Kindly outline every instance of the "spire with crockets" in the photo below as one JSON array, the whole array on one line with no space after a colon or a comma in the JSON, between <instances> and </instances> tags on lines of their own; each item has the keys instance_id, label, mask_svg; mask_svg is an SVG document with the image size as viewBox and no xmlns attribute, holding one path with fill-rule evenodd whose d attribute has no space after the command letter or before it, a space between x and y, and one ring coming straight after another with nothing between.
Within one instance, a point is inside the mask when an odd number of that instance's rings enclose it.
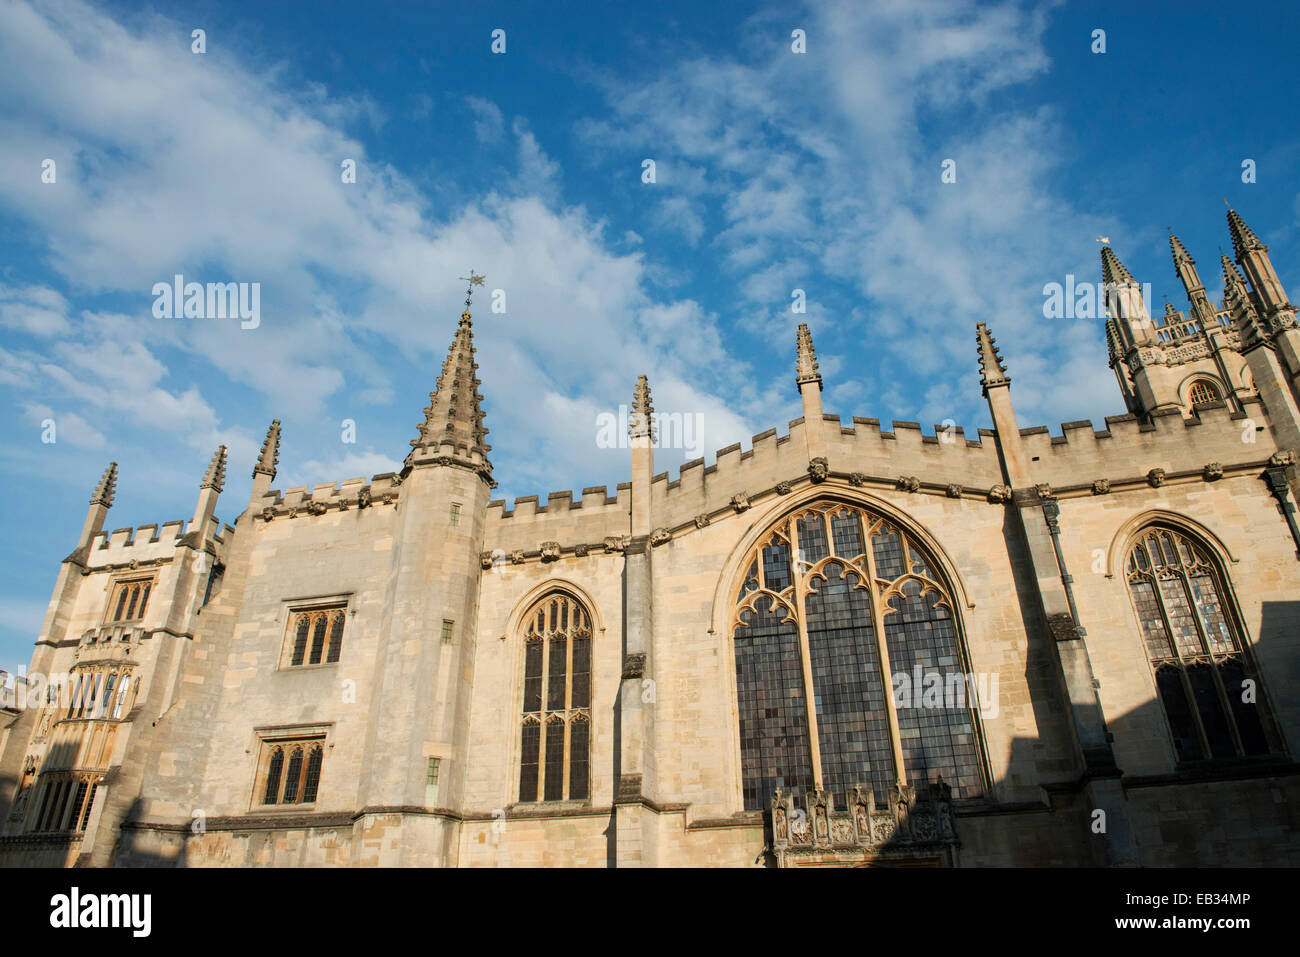
<instances>
[{"instance_id":1,"label":"spire with crockets","mask_svg":"<svg viewBox=\"0 0 1300 957\"><path fill-rule=\"evenodd\" d=\"M822 380L818 368L818 362L809 328L806 323L799 323L797 334L796 371L797 375L796 382L800 387L807 382L816 382L820 389L822 385Z\"/></svg>"},{"instance_id":2,"label":"spire with crockets","mask_svg":"<svg viewBox=\"0 0 1300 957\"><path fill-rule=\"evenodd\" d=\"M1227 212L1227 218L1233 246L1235 258L1240 261L1248 250L1260 250L1267 252L1266 248L1234 209L1229 208Z\"/></svg>"},{"instance_id":3,"label":"spire with crockets","mask_svg":"<svg viewBox=\"0 0 1300 957\"><path fill-rule=\"evenodd\" d=\"M1009 385L1010 380L994 338L989 331L985 322L977 322L977 345L982 391L987 396L989 387Z\"/></svg>"},{"instance_id":4,"label":"spire with crockets","mask_svg":"<svg viewBox=\"0 0 1300 957\"><path fill-rule=\"evenodd\" d=\"M425 419L418 426L418 436L411 441L412 452L407 459L408 466L418 450L426 450L464 458L466 464L479 469L490 482L491 465L486 459L491 447L483 441L489 430L483 424L484 416L481 406L483 398L477 391L482 382L476 376L478 366L474 359L475 354L470 307L474 287L483 284L484 277L471 271L468 280L466 304L433 392L429 392L430 404L424 409Z\"/></svg>"},{"instance_id":5,"label":"spire with crockets","mask_svg":"<svg viewBox=\"0 0 1300 957\"><path fill-rule=\"evenodd\" d=\"M1133 284L1135 280L1131 274L1108 245L1103 245L1101 251L1103 281L1109 285Z\"/></svg>"},{"instance_id":6,"label":"spire with crockets","mask_svg":"<svg viewBox=\"0 0 1300 957\"><path fill-rule=\"evenodd\" d=\"M211 488L218 492L223 491L226 474L227 456L227 448L223 443L214 454L211 460L200 486L201 489Z\"/></svg>"},{"instance_id":7,"label":"spire with crockets","mask_svg":"<svg viewBox=\"0 0 1300 957\"><path fill-rule=\"evenodd\" d=\"M281 420L275 419L269 428L260 452L258 461L253 470L253 475L264 474L275 480L281 429Z\"/></svg>"},{"instance_id":8,"label":"spire with crockets","mask_svg":"<svg viewBox=\"0 0 1300 957\"><path fill-rule=\"evenodd\" d=\"M118 466L116 462L111 462L92 493L90 505L101 505L107 508L112 506L115 493Z\"/></svg>"},{"instance_id":9,"label":"spire with crockets","mask_svg":"<svg viewBox=\"0 0 1300 957\"><path fill-rule=\"evenodd\" d=\"M1224 304L1231 317L1233 326L1240 336L1243 350L1247 350L1266 338L1260 323L1258 314L1251 300L1242 278L1226 255L1221 255L1221 263L1225 285Z\"/></svg>"},{"instance_id":10,"label":"spire with crockets","mask_svg":"<svg viewBox=\"0 0 1300 957\"><path fill-rule=\"evenodd\" d=\"M648 436L653 442L656 437L656 430L651 392L646 374L640 374L634 389L633 402L629 422L629 437L636 437Z\"/></svg>"}]
</instances>

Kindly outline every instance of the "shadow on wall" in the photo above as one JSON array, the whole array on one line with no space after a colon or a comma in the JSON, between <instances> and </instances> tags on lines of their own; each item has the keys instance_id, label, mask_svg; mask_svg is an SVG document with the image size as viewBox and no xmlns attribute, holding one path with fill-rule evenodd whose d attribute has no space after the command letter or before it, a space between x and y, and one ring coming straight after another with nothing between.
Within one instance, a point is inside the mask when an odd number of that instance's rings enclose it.
<instances>
[{"instance_id":1,"label":"shadow on wall","mask_svg":"<svg viewBox=\"0 0 1300 957\"><path fill-rule=\"evenodd\" d=\"M190 835L188 829L178 836L175 856L169 856L139 846L139 835L153 833L132 828L131 823L140 820L142 801L136 797L124 816L122 825L118 831L112 854L112 866L124 868L178 868L187 866L188 839Z\"/></svg>"}]
</instances>

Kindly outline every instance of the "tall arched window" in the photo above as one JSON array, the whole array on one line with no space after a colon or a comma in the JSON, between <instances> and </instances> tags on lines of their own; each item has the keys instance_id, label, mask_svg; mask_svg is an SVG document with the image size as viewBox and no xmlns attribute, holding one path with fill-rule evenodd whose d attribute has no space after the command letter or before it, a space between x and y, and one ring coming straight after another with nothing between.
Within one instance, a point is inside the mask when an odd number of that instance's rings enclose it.
<instances>
[{"instance_id":1,"label":"tall arched window","mask_svg":"<svg viewBox=\"0 0 1300 957\"><path fill-rule=\"evenodd\" d=\"M1244 653L1240 628L1226 599L1229 593L1226 579L1201 543L1173 527L1151 526L1141 531L1129 551L1126 564L1128 586L1156 680L1157 692L1167 720L1179 762L1265 754L1269 753L1260 684Z\"/></svg>"},{"instance_id":2,"label":"tall arched window","mask_svg":"<svg viewBox=\"0 0 1300 957\"><path fill-rule=\"evenodd\" d=\"M585 800L589 797L589 760L591 713L591 615L580 602L566 592L547 593L524 617L524 671L521 731L519 802Z\"/></svg>"},{"instance_id":3,"label":"tall arched window","mask_svg":"<svg viewBox=\"0 0 1300 957\"><path fill-rule=\"evenodd\" d=\"M828 789L839 807L847 807L846 791L855 786L873 787L880 796L899 781L922 790L941 777L959 798L976 797L984 792L975 719L974 681L965 666L951 592L919 544L888 520L861 507L826 501L807 506L782 519L759 540L739 591L733 623L744 805L749 810L766 809L777 787L800 794L809 789Z\"/></svg>"}]
</instances>

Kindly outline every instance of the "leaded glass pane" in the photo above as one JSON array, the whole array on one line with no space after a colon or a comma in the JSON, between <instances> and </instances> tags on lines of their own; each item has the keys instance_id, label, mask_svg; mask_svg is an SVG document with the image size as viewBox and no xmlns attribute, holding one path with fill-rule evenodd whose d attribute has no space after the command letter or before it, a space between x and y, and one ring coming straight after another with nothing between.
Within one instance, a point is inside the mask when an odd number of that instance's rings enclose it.
<instances>
[{"instance_id":1,"label":"leaded glass pane","mask_svg":"<svg viewBox=\"0 0 1300 957\"><path fill-rule=\"evenodd\" d=\"M1158 693L1169 723L1178 761L1200 760L1204 755L1200 739L1179 668L1173 664L1159 668L1156 674Z\"/></svg>"},{"instance_id":2,"label":"leaded glass pane","mask_svg":"<svg viewBox=\"0 0 1300 957\"><path fill-rule=\"evenodd\" d=\"M757 609L743 611L734 635L738 696L743 795L745 809L766 809L777 786L800 794L812 786L811 751L797 629L793 621L782 621L788 612L777 603L760 597Z\"/></svg>"},{"instance_id":3,"label":"leaded glass pane","mask_svg":"<svg viewBox=\"0 0 1300 957\"><path fill-rule=\"evenodd\" d=\"M303 760L303 753L301 748L294 748L290 756L288 763L282 803L289 804L296 803Z\"/></svg>"},{"instance_id":4,"label":"leaded glass pane","mask_svg":"<svg viewBox=\"0 0 1300 957\"><path fill-rule=\"evenodd\" d=\"M268 771L263 804L277 804L281 776L283 768L283 751L277 747L272 753L268 766Z\"/></svg>"},{"instance_id":5,"label":"leaded glass pane","mask_svg":"<svg viewBox=\"0 0 1300 957\"><path fill-rule=\"evenodd\" d=\"M1220 675L1242 746L1244 754L1250 756L1267 754L1269 749L1261 718L1257 681L1247 685L1247 677L1241 662L1234 658L1222 661L1219 665Z\"/></svg>"},{"instance_id":6,"label":"leaded glass pane","mask_svg":"<svg viewBox=\"0 0 1300 957\"><path fill-rule=\"evenodd\" d=\"M813 591L806 598L807 623L824 787L832 792L837 807L848 807L846 792L856 784L874 788L881 794L896 781L883 682L867 591L852 587L860 581L856 574L845 575L841 566L832 562L825 567L826 581L812 580Z\"/></svg>"},{"instance_id":7,"label":"leaded glass pane","mask_svg":"<svg viewBox=\"0 0 1300 957\"><path fill-rule=\"evenodd\" d=\"M1153 659L1161 659L1174 657L1167 628L1156 597L1153 584L1145 580L1138 580L1130 583L1130 590L1136 607L1141 628L1149 657Z\"/></svg>"},{"instance_id":8,"label":"leaded glass pane","mask_svg":"<svg viewBox=\"0 0 1300 957\"><path fill-rule=\"evenodd\" d=\"M549 676L547 700L547 710L560 710L565 708L566 673L567 669L567 643L565 638L561 636L551 639L549 646Z\"/></svg>"},{"instance_id":9,"label":"leaded glass pane","mask_svg":"<svg viewBox=\"0 0 1300 957\"><path fill-rule=\"evenodd\" d=\"M852 559L863 553L861 525L858 513L847 509L842 509L832 515L831 522L834 551L837 556Z\"/></svg>"},{"instance_id":10,"label":"leaded glass pane","mask_svg":"<svg viewBox=\"0 0 1300 957\"><path fill-rule=\"evenodd\" d=\"M590 706L590 638L575 638L572 643L573 669L571 688L571 708L586 708Z\"/></svg>"},{"instance_id":11,"label":"leaded glass pane","mask_svg":"<svg viewBox=\"0 0 1300 957\"><path fill-rule=\"evenodd\" d=\"M97 782L91 784L84 804L82 808L80 820L76 823L76 829L84 831L91 813L98 785Z\"/></svg>"},{"instance_id":12,"label":"leaded glass pane","mask_svg":"<svg viewBox=\"0 0 1300 957\"><path fill-rule=\"evenodd\" d=\"M323 756L323 750L317 745L311 749L306 768L303 785L302 803L310 803L316 800L321 771Z\"/></svg>"},{"instance_id":13,"label":"leaded glass pane","mask_svg":"<svg viewBox=\"0 0 1300 957\"><path fill-rule=\"evenodd\" d=\"M588 759L589 737L589 722L576 718L570 729L570 761L569 800L585 800L588 796L588 778L589 774Z\"/></svg>"},{"instance_id":14,"label":"leaded glass pane","mask_svg":"<svg viewBox=\"0 0 1300 957\"><path fill-rule=\"evenodd\" d=\"M903 594L892 599L889 605L896 610L884 616L887 645L896 688L906 687L910 706L896 709L907 780L921 789L940 777L953 788L953 797L968 798L979 796L983 789L972 708L976 704L959 649L955 624L949 609L938 603L939 596L932 591L924 595L920 584L911 580L903 586Z\"/></svg>"},{"instance_id":15,"label":"leaded glass pane","mask_svg":"<svg viewBox=\"0 0 1300 957\"><path fill-rule=\"evenodd\" d=\"M829 553L824 520L822 515L813 513L797 519L799 551L799 560L811 565L826 557Z\"/></svg>"},{"instance_id":16,"label":"leaded glass pane","mask_svg":"<svg viewBox=\"0 0 1300 957\"><path fill-rule=\"evenodd\" d=\"M1233 639L1223 612L1217 589L1211 576L1203 571L1188 576L1188 582L1196 609L1200 615L1202 626L1211 651L1217 653L1227 653L1234 649Z\"/></svg>"},{"instance_id":17,"label":"leaded glass pane","mask_svg":"<svg viewBox=\"0 0 1300 957\"><path fill-rule=\"evenodd\" d=\"M328 663L336 663L340 659L345 617L344 611L340 610L334 613L330 631L329 650L326 659Z\"/></svg>"},{"instance_id":18,"label":"leaded glass pane","mask_svg":"<svg viewBox=\"0 0 1300 957\"><path fill-rule=\"evenodd\" d=\"M319 664L322 660L327 624L325 615L321 614L315 618L309 664Z\"/></svg>"},{"instance_id":19,"label":"leaded glass pane","mask_svg":"<svg viewBox=\"0 0 1300 957\"><path fill-rule=\"evenodd\" d=\"M1203 653L1201 642L1198 634L1192 609L1181 577L1167 577L1160 580L1159 585L1169 623L1172 628L1180 655L1185 658L1197 656Z\"/></svg>"},{"instance_id":20,"label":"leaded glass pane","mask_svg":"<svg viewBox=\"0 0 1300 957\"><path fill-rule=\"evenodd\" d=\"M1211 756L1215 758L1235 757L1236 752L1228 722L1213 673L1208 665L1198 665L1186 669L1197 709L1210 746Z\"/></svg>"},{"instance_id":21,"label":"leaded glass pane","mask_svg":"<svg viewBox=\"0 0 1300 957\"><path fill-rule=\"evenodd\" d=\"M790 586L792 581L791 576L789 547L785 542L774 539L772 543L762 549L765 586L770 590L778 592L783 591Z\"/></svg>"},{"instance_id":22,"label":"leaded glass pane","mask_svg":"<svg viewBox=\"0 0 1300 957\"><path fill-rule=\"evenodd\" d=\"M545 758L545 801L557 801L563 799L564 774L564 748L565 726L562 720L555 719L548 722L546 727Z\"/></svg>"},{"instance_id":23,"label":"leaded glass pane","mask_svg":"<svg viewBox=\"0 0 1300 957\"><path fill-rule=\"evenodd\" d=\"M906 573L901 536L896 530L888 529L882 526L872 537L873 556L878 577L888 580L893 580Z\"/></svg>"},{"instance_id":24,"label":"leaded glass pane","mask_svg":"<svg viewBox=\"0 0 1300 957\"><path fill-rule=\"evenodd\" d=\"M521 733L520 802L533 802L537 800L538 793L540 735L540 726L535 722L528 722L523 725Z\"/></svg>"},{"instance_id":25,"label":"leaded glass pane","mask_svg":"<svg viewBox=\"0 0 1300 957\"><path fill-rule=\"evenodd\" d=\"M310 626L309 618L305 615L300 617L297 628L291 661L291 664L295 666L303 664L305 655Z\"/></svg>"},{"instance_id":26,"label":"leaded glass pane","mask_svg":"<svg viewBox=\"0 0 1300 957\"><path fill-rule=\"evenodd\" d=\"M541 711L543 643L540 639L527 641L525 659L524 708L525 714Z\"/></svg>"}]
</instances>

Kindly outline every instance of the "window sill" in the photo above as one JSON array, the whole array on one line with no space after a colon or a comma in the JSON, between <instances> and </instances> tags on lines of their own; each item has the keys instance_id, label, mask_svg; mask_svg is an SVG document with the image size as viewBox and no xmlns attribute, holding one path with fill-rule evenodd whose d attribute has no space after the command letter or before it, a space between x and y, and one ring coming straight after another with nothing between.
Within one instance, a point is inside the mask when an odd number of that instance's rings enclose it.
<instances>
[{"instance_id":1,"label":"window sill","mask_svg":"<svg viewBox=\"0 0 1300 957\"><path fill-rule=\"evenodd\" d=\"M275 673L295 673L308 672L338 667L342 662L322 662L317 664L285 665L277 668Z\"/></svg>"}]
</instances>

